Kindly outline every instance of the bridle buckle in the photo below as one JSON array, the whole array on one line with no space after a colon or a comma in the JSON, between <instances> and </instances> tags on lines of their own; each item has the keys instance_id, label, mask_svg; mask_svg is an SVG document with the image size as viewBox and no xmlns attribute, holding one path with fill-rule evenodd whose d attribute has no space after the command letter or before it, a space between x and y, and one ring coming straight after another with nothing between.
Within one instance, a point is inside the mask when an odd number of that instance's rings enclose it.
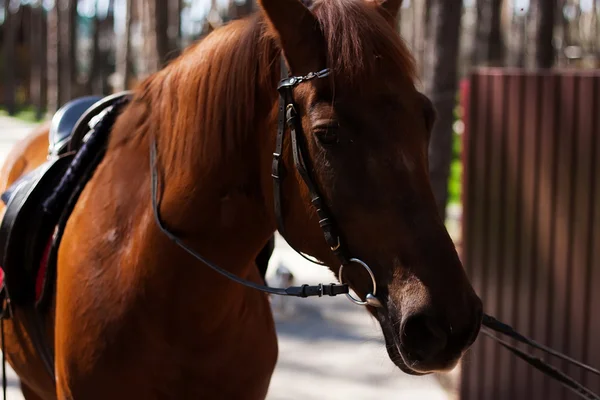
<instances>
[{"instance_id":1,"label":"bridle buckle","mask_svg":"<svg viewBox=\"0 0 600 400\"><path fill-rule=\"evenodd\" d=\"M333 246L330 246L330 249L335 252L336 251L341 247L339 235L337 238L337 245Z\"/></svg>"}]
</instances>

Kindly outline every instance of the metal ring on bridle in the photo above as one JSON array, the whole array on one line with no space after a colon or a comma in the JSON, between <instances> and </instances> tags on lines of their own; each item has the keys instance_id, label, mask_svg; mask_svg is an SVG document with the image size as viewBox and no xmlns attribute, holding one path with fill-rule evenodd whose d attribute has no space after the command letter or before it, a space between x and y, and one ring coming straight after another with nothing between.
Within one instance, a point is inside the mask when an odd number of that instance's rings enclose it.
<instances>
[{"instance_id":1,"label":"metal ring on bridle","mask_svg":"<svg viewBox=\"0 0 600 400\"><path fill-rule=\"evenodd\" d=\"M366 263L359 259L355 258L351 258L349 261L352 263L356 263L361 265L369 274L371 278L373 287L373 292L369 294L373 296L376 296L376 289L377 291L376 281L374 275L372 271ZM354 297L349 293L345 295L354 303L358 305L365 305L370 304L366 301L363 301ZM343 271L344 265L341 265L338 274L338 279L340 283L343 283Z\"/></svg>"}]
</instances>

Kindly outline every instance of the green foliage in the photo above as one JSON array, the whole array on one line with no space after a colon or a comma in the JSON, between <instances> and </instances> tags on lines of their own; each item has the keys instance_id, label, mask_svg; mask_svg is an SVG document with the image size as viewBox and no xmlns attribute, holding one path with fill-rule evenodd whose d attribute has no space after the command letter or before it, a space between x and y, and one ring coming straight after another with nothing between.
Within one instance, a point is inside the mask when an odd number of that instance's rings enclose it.
<instances>
[{"instance_id":1,"label":"green foliage","mask_svg":"<svg viewBox=\"0 0 600 400\"><path fill-rule=\"evenodd\" d=\"M450 174L448 184L448 191L449 193L448 204L457 204L461 202L462 169L461 150L461 136L455 133L453 134L453 156L450 169Z\"/></svg>"},{"instance_id":2,"label":"green foliage","mask_svg":"<svg viewBox=\"0 0 600 400\"><path fill-rule=\"evenodd\" d=\"M24 107L18 110L16 114L11 117L13 117L21 120L27 122L39 122L44 118L38 119L36 115L37 114L35 108L31 106L27 107ZM9 116L9 115L5 108L0 107L0 116Z\"/></svg>"},{"instance_id":3,"label":"green foliage","mask_svg":"<svg viewBox=\"0 0 600 400\"><path fill-rule=\"evenodd\" d=\"M452 159L450 169L450 174L448 184L448 204L460 204L461 200L462 178L462 135L454 129L453 134ZM454 112L455 126L456 128L456 122L462 121L462 111L460 106L457 106Z\"/></svg>"}]
</instances>

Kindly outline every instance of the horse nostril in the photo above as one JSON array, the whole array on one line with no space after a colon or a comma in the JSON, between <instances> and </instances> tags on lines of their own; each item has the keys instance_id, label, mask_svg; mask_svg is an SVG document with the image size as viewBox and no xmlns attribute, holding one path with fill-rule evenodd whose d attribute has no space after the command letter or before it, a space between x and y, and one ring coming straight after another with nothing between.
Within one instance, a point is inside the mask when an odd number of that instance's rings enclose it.
<instances>
[{"instance_id":1,"label":"horse nostril","mask_svg":"<svg viewBox=\"0 0 600 400\"><path fill-rule=\"evenodd\" d=\"M426 361L434 357L445 348L447 344L448 336L444 329L440 327L435 318L427 314L421 313L406 317L401 327L401 343L406 350L415 361Z\"/></svg>"}]
</instances>

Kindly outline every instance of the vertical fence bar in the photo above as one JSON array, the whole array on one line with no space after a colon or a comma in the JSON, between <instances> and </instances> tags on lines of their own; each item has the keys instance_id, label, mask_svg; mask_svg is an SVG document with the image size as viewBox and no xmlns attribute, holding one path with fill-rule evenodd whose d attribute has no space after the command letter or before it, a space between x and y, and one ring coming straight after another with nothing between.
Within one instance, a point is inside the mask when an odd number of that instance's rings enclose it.
<instances>
[{"instance_id":1,"label":"vertical fence bar","mask_svg":"<svg viewBox=\"0 0 600 400\"><path fill-rule=\"evenodd\" d=\"M469 104L471 104L467 132L470 144L464 148L468 153L467 157L470 161L466 169L466 177L472 184L464 196L474 217L465 222L469 228L465 228L470 242L475 244L468 249L464 249L471 280L476 291L481 292L485 290L484 286L486 281L487 271L487 266L485 258L485 232L487 216L486 214L487 204L480 199L487 198L487 174L489 169L485 160L489 152L488 135L480 133L488 130L490 125L489 120L490 109L489 102L476 104L471 100L484 98L489 94L490 80L488 76L482 75L475 75L472 81ZM466 370L464 374L472 377L470 386L464 394L466 398L475 400L481 398L483 387L480 371L484 362L482 347L482 342L478 341L471 352L467 355L465 364Z\"/></svg>"},{"instance_id":2,"label":"vertical fence bar","mask_svg":"<svg viewBox=\"0 0 600 400\"><path fill-rule=\"evenodd\" d=\"M504 77L506 89L506 110L504 117L506 121L505 138L505 153L503 159L504 176L501 185L504 196L500 208L504 210L502 219L503 231L503 248L499 258L500 268L503 272L501 284L499 281L498 299L501 306L497 317L506 321L517 321L514 304L520 304L520 294L516 289L515 281L520 267L518 256L520 249L520 237L521 231L516 229L520 205L519 199L520 193L520 185L523 175L521 170L522 154L521 137L522 116L524 105L521 90L523 86L522 75L516 74ZM509 352L499 349L499 371L498 382L500 399L511 397L513 387L510 383L514 380L512 364L514 359ZM515 340L511 340L512 344L516 344Z\"/></svg>"},{"instance_id":3,"label":"vertical fence bar","mask_svg":"<svg viewBox=\"0 0 600 400\"><path fill-rule=\"evenodd\" d=\"M499 300L500 287L497 283L502 281L503 270L500 262L503 250L503 235L504 225L502 221L504 214L504 194L502 186L504 175L503 163L505 148L505 120L504 81L503 76L494 71L491 77L491 89L488 96L491 106L488 145L488 153L489 171L487 175L487 182L488 190L484 236L485 240L484 261L488 266L487 277L485 284L485 294L482 300L485 308L491 314L498 315L501 310L501 304ZM500 371L499 365L500 349L489 339L484 341L485 363L483 363L483 385L484 391L490 400L498 399L499 394L498 390L490 390L490 388L499 388L497 382Z\"/></svg>"},{"instance_id":4,"label":"vertical fence bar","mask_svg":"<svg viewBox=\"0 0 600 400\"><path fill-rule=\"evenodd\" d=\"M594 82L593 77L583 76L578 78L577 87L577 102L574 133L577 137L574 148L574 154L575 162L573 174L574 193L574 209L572 231L571 268L569 272L570 280L570 307L567 313L569 318L567 335L568 339L567 353L578 360L584 360L585 350L585 321L589 316L585 315L586 308L585 304L589 289L586 283L587 270L590 263L588 247L588 240L591 210L590 195L590 179L594 148L593 147L593 124L594 114L590 112L593 105L593 94ZM570 366L566 372L580 382L584 375L580 368Z\"/></svg>"},{"instance_id":5,"label":"vertical fence bar","mask_svg":"<svg viewBox=\"0 0 600 400\"><path fill-rule=\"evenodd\" d=\"M520 302L513 302L516 317L515 322L517 329L530 337L533 332L533 320L531 316L534 311L535 300L532 289L536 284L536 260L534 251L536 238L537 208L537 183L540 137L539 133L541 89L538 77L533 75L525 75L520 90L524 100L521 117L522 129L520 133L521 143L522 162L520 172L522 176L519 200L520 206L516 229L520 231L519 245L519 255L520 261L515 284L515 289L518 294ZM513 357L511 368L514 379L512 387L511 398L529 396L528 392L532 386L532 370L526 363L520 362ZM525 350L525 346L521 344L520 349Z\"/></svg>"},{"instance_id":6,"label":"vertical fence bar","mask_svg":"<svg viewBox=\"0 0 600 400\"><path fill-rule=\"evenodd\" d=\"M589 299L586 305L586 321L588 325L587 335L587 351L584 360L597 368L600 368L600 320L597 316L600 309L600 197L600 76L595 76L594 93L594 104L590 109L590 113L595 116L593 122L593 146L595 150L593 157L593 165L590 176L590 202L593 206L589 217L592 222L589 233L588 241L591 261L586 275L589 277L588 286ZM588 373L586 381L596 393L600 393L600 377Z\"/></svg>"},{"instance_id":7,"label":"vertical fence bar","mask_svg":"<svg viewBox=\"0 0 600 400\"><path fill-rule=\"evenodd\" d=\"M536 254L536 279L537 283L535 291L534 333L532 337L544 343L548 343L550 335L547 322L551 320L551 307L553 282L551 274L552 251L554 244L556 221L554 217L555 207L554 185L557 169L554 160L555 149L557 146L558 126L557 102L560 95L558 91L559 85L558 77L552 74L542 76L542 87L541 108L539 117L541 123L539 144L540 158L538 169L538 181L536 182L538 202L536 234L537 241L534 250ZM542 374L538 371L533 371L533 396L541 394L541 399L548 395L548 388Z\"/></svg>"},{"instance_id":8,"label":"vertical fence bar","mask_svg":"<svg viewBox=\"0 0 600 400\"><path fill-rule=\"evenodd\" d=\"M595 317L600 309L600 72L564 71L525 71L484 68L472 74L464 159L463 260L476 291L482 298L486 312L504 319L529 337L600 368L600 318ZM571 393L480 335L463 364L461 399L556 399L575 399ZM600 380L544 354L544 358L600 391Z\"/></svg>"}]
</instances>

